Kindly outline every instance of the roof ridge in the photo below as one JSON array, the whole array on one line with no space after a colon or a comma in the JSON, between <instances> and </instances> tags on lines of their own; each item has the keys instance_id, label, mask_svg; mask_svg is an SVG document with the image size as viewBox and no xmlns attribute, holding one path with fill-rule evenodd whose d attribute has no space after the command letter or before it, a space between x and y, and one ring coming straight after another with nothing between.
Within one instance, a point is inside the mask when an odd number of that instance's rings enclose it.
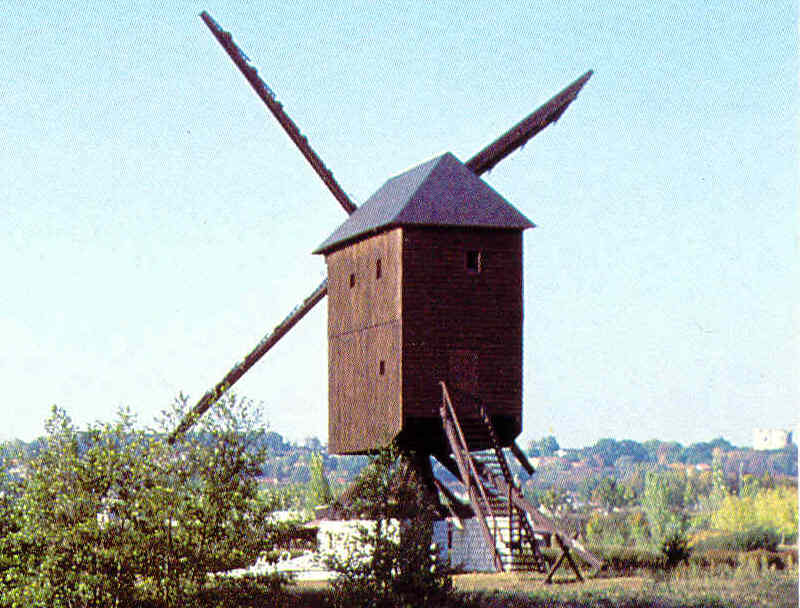
<instances>
[{"instance_id":1,"label":"roof ridge","mask_svg":"<svg viewBox=\"0 0 800 608\"><path fill-rule=\"evenodd\" d=\"M399 177L406 173L427 164L431 166L427 169L414 190L408 198L406 204L401 207L395 215L391 219L392 222L396 221L403 213L410 202L414 200L417 195L425 185L428 179L439 166L444 158L449 155L454 156L450 153L446 152L440 155L422 163L395 177Z\"/></svg>"}]
</instances>

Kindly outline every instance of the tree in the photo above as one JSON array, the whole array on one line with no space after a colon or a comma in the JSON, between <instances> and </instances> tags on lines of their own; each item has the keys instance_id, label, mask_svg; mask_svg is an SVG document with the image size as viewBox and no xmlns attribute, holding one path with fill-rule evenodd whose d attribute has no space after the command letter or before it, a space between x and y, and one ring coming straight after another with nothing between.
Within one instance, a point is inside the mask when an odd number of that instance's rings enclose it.
<instances>
[{"instance_id":1,"label":"tree","mask_svg":"<svg viewBox=\"0 0 800 608\"><path fill-rule=\"evenodd\" d=\"M680 459L683 463L691 464L708 463L712 461L713 455L715 450L719 450L723 452L732 450L735 447L722 437L706 442L694 443L684 449Z\"/></svg>"},{"instance_id":2,"label":"tree","mask_svg":"<svg viewBox=\"0 0 800 608\"><path fill-rule=\"evenodd\" d=\"M610 510L616 507L620 507L626 503L625 488L612 477L604 477L597 486L592 493L592 501L604 507L605 509Z\"/></svg>"},{"instance_id":3,"label":"tree","mask_svg":"<svg viewBox=\"0 0 800 608\"><path fill-rule=\"evenodd\" d=\"M331 596L334 606L341 608L368 606L372 608L441 605L445 603L452 589L452 580L446 564L440 561L432 550L431 535L435 511L421 482L416 476L405 455L390 447L379 452L364 471L354 488L354 494L359 497L355 509L367 509L366 515L375 519L373 526L361 530L357 549L346 558L329 556L329 565L340 574L332 583ZM397 521L402 521L398 535L390 533Z\"/></svg>"},{"instance_id":4,"label":"tree","mask_svg":"<svg viewBox=\"0 0 800 608\"><path fill-rule=\"evenodd\" d=\"M685 487L685 479L682 484L680 477L674 474L666 473L649 472L646 476L644 489L641 501L648 522L652 542L658 546L667 541L675 543L679 540L676 535L686 534L687 521L681 512L683 498Z\"/></svg>"},{"instance_id":5,"label":"tree","mask_svg":"<svg viewBox=\"0 0 800 608\"><path fill-rule=\"evenodd\" d=\"M19 487L12 516L13 523L0 541L5 563L4 584L0 589L0 604L50 606L128 606L138 598L150 598L165 606L184 605L186 598L207 583L207 573L240 566L256 558L265 536L266 524L255 493L260 453L248 450L248 437L254 437L258 416L249 402L225 398L201 421L199 433L182 437L173 445L166 444L162 434L135 429L132 415L122 410L114 423L90 426L87 432L78 433L65 412L56 407L46 424L47 442L39 456L30 463L30 474ZM186 411L186 399L181 399L162 417L160 430L173 430Z\"/></svg>"},{"instance_id":6,"label":"tree","mask_svg":"<svg viewBox=\"0 0 800 608\"><path fill-rule=\"evenodd\" d=\"M629 456L632 462L642 462L648 460L648 451L640 443L630 440L624 440L620 442L610 438L605 438L597 441L594 446L587 448L588 453L601 461L603 466L612 466L620 457Z\"/></svg>"},{"instance_id":7,"label":"tree","mask_svg":"<svg viewBox=\"0 0 800 608\"><path fill-rule=\"evenodd\" d=\"M717 448L713 450L712 465L712 483L711 492L709 498L713 504L719 504L729 494L729 490L724 472L723 461L723 454L722 450Z\"/></svg>"},{"instance_id":8,"label":"tree","mask_svg":"<svg viewBox=\"0 0 800 608\"><path fill-rule=\"evenodd\" d=\"M557 452L560 448L559 444L554 436L550 435L543 438L537 441L530 441L528 448L528 455L533 457L544 456L551 456Z\"/></svg>"},{"instance_id":9,"label":"tree","mask_svg":"<svg viewBox=\"0 0 800 608\"><path fill-rule=\"evenodd\" d=\"M329 483L325 475L323 458L320 454L316 453L311 455L309 464L310 474L310 478L307 489L307 506L312 509L318 506L327 505L333 501L333 497Z\"/></svg>"},{"instance_id":10,"label":"tree","mask_svg":"<svg viewBox=\"0 0 800 608\"><path fill-rule=\"evenodd\" d=\"M567 497L567 493L564 489L549 488L540 495L540 503L552 514L568 509Z\"/></svg>"}]
</instances>

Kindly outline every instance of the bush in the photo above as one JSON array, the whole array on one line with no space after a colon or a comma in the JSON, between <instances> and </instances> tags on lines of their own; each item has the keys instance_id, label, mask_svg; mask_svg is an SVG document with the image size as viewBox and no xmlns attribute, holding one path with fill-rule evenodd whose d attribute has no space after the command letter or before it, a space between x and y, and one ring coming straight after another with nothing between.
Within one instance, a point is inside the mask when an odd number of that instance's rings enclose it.
<instances>
[{"instance_id":1,"label":"bush","mask_svg":"<svg viewBox=\"0 0 800 608\"><path fill-rule=\"evenodd\" d=\"M677 530L673 530L664 537L661 542L660 551L665 561L665 566L667 570L673 569L677 565L682 562L687 562L691 552L688 543L688 538L684 532Z\"/></svg>"},{"instance_id":2,"label":"bush","mask_svg":"<svg viewBox=\"0 0 800 608\"><path fill-rule=\"evenodd\" d=\"M743 531L725 534L720 534L707 537L695 544L696 549L702 550L752 551L761 549L775 552L780 542L780 536L776 530L763 526L754 526Z\"/></svg>"},{"instance_id":3,"label":"bush","mask_svg":"<svg viewBox=\"0 0 800 608\"><path fill-rule=\"evenodd\" d=\"M4 506L12 524L3 524L0 540L0 562L4 567L0 604L50 606L128 606L141 599L157 601L160 606L181 605L205 586L207 572L242 566L257 556L267 529L255 492L260 453L249 451L249 442L255 435L252 407L231 397L220 402L202 421L200 433L183 437L174 445L168 445L161 435L134 429L133 417L122 411L116 423L92 426L85 433L76 431L65 411L55 408L46 425L48 442L40 454L28 464L29 475L20 485L12 507ZM186 411L185 398L163 417L162 430L172 430Z\"/></svg>"},{"instance_id":4,"label":"bush","mask_svg":"<svg viewBox=\"0 0 800 608\"><path fill-rule=\"evenodd\" d=\"M795 568L797 564L797 556L796 551L773 552L764 550L758 550L746 552L720 549L710 549L702 551L695 550L689 559L689 563L704 570L741 570L758 571L764 569L781 570Z\"/></svg>"},{"instance_id":5,"label":"bush","mask_svg":"<svg viewBox=\"0 0 800 608\"><path fill-rule=\"evenodd\" d=\"M372 529L361 529L357 543L359 551L354 551L346 558L330 556L327 562L339 575L331 584L331 597L333 605L338 608L390 608L412 606L431 606L446 605L452 590L452 579L446 565L439 561L431 545L432 524L435 514L430 503L425 501L426 491L408 467L408 461L394 449L387 449L378 454L362 475L359 485L368 491L376 522ZM399 538L390 532L391 519L399 513L412 514L400 525Z\"/></svg>"},{"instance_id":6,"label":"bush","mask_svg":"<svg viewBox=\"0 0 800 608\"><path fill-rule=\"evenodd\" d=\"M615 545L644 544L649 543L649 527L648 522L644 514L638 511L629 514L617 513L606 515L594 512L587 522L586 529L586 537L589 542L594 544Z\"/></svg>"},{"instance_id":7,"label":"bush","mask_svg":"<svg viewBox=\"0 0 800 608\"><path fill-rule=\"evenodd\" d=\"M604 562L603 570L609 573L624 575L631 575L641 571L655 572L663 568L663 559L659 551L645 547L622 547L592 546L588 549ZM560 550L546 548L543 552L547 561L551 563L559 556ZM584 565L577 555L573 555L573 558L578 558L578 563Z\"/></svg>"}]
</instances>

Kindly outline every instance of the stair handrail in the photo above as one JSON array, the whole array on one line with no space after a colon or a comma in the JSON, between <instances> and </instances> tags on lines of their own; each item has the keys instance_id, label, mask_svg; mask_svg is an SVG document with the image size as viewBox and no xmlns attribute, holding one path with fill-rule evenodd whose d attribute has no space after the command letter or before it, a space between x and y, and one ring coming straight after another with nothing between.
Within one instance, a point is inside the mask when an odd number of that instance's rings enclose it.
<instances>
[{"instance_id":1,"label":"stair handrail","mask_svg":"<svg viewBox=\"0 0 800 608\"><path fill-rule=\"evenodd\" d=\"M471 501L475 503L476 515L485 540L492 553L495 567L499 573L504 571L502 560L497 550L497 523L482 482L478 474L452 403L445 382L439 381L443 391L443 401L440 411L445 432L451 444L459 471L466 488ZM483 510L492 518L493 537L489 532L485 516ZM470 475L474 478L474 484L471 483ZM477 494L473 486L477 487ZM452 433L454 428L457 433ZM482 499L483 505L479 504Z\"/></svg>"},{"instance_id":2,"label":"stair handrail","mask_svg":"<svg viewBox=\"0 0 800 608\"><path fill-rule=\"evenodd\" d=\"M439 381L443 391L443 400L448 409L449 416L453 423L456 429L460 443L460 447L467 456L466 460L469 466L469 471L473 476L482 498L488 508L487 510L492 518L493 525L496 531L496 521L483 485L480 481L474 462L473 458L469 451L464 435L457 417L446 385L443 381Z\"/></svg>"}]
</instances>

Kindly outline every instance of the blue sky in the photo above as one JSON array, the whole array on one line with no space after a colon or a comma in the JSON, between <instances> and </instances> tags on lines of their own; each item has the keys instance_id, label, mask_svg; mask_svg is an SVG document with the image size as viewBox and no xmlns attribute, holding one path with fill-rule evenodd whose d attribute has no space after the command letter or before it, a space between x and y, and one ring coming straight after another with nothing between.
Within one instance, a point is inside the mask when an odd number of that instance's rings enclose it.
<instances>
[{"instance_id":1,"label":"blue sky","mask_svg":"<svg viewBox=\"0 0 800 608\"><path fill-rule=\"evenodd\" d=\"M464 160L589 68L596 73L564 117L484 178L539 226L525 233L524 440L554 433L564 446L581 446L603 437L700 441L723 435L738 444L749 444L753 426L788 427L798 423L797 227L797 14L793 2L615 3L561 2L546 8L510 3L298 3L261 7L232 3L44 4L12 1L2 13L0 112L0 265L5 287L0 293L0 377L5 393L0 437L34 437L53 403L65 407L79 424L111 417L118 406L128 404L145 424L181 390L197 399L324 277L324 262L310 253L345 216L197 17L206 8L238 41L354 201L364 201L385 179L446 150ZM263 402L269 427L295 440L327 434L326 309L321 305L237 385L237 392Z\"/></svg>"}]
</instances>

